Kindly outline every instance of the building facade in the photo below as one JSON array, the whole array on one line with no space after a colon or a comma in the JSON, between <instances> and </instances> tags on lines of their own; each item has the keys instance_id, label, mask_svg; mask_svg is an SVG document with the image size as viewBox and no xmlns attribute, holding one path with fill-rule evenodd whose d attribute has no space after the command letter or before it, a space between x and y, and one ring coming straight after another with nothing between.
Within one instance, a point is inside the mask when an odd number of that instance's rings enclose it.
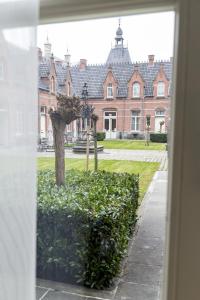
<instances>
[{"instance_id":1,"label":"building facade","mask_svg":"<svg viewBox=\"0 0 200 300\"><path fill-rule=\"evenodd\" d=\"M147 127L147 119L150 123L150 132L167 132L169 120L169 112L171 88L172 60L166 61L155 61L154 55L148 55L148 62L134 63L131 60L128 48L124 46L124 40L122 30L120 24L116 32L115 45L110 51L106 63L101 65L88 65L86 59L80 59L80 64L71 66L70 61L70 55L66 53L64 61L51 56L51 45L48 40L44 46L44 56L39 48L39 133L40 137L45 137L52 140L52 129L50 120L48 114L48 110L52 107L56 107L56 94L61 93L65 94L69 96L75 95L81 98L84 83L87 83L88 89L88 102L95 107L95 112L99 118L97 125L97 130L101 132L104 131L107 139L124 138L144 138ZM77 137L77 124L74 122L68 126L66 130L75 138Z\"/></svg>"}]
</instances>

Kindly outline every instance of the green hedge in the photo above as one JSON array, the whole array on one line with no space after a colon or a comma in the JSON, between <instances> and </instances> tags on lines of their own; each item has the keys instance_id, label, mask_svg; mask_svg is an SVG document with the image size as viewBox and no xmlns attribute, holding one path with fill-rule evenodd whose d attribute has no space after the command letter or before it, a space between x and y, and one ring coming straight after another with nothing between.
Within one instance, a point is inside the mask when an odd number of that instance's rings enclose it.
<instances>
[{"instance_id":1,"label":"green hedge","mask_svg":"<svg viewBox=\"0 0 200 300\"><path fill-rule=\"evenodd\" d=\"M105 138L105 132L97 132L97 141L103 141Z\"/></svg>"},{"instance_id":2,"label":"green hedge","mask_svg":"<svg viewBox=\"0 0 200 300\"><path fill-rule=\"evenodd\" d=\"M151 132L150 137L151 142L166 143L167 143L167 134L165 133L152 133Z\"/></svg>"},{"instance_id":3,"label":"green hedge","mask_svg":"<svg viewBox=\"0 0 200 300\"><path fill-rule=\"evenodd\" d=\"M139 187L138 176L130 174L110 173L102 171L97 173L89 172L68 171L66 174L66 182L65 187L58 188L55 184L53 171L43 171L38 174L38 208L37 241L37 277L60 281L84 284L86 286L100 289L111 285L114 277L117 275L120 269L120 262L127 249L129 237L136 220L136 210L138 205Z\"/></svg>"}]
</instances>

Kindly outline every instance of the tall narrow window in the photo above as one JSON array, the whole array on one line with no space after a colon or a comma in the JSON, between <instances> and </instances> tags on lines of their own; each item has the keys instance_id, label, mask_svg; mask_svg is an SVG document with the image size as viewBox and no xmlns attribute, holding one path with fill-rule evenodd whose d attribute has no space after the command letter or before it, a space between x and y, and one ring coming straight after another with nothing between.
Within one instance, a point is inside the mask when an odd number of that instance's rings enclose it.
<instances>
[{"instance_id":1,"label":"tall narrow window","mask_svg":"<svg viewBox=\"0 0 200 300\"><path fill-rule=\"evenodd\" d=\"M139 98L140 96L140 84L138 82L134 82L136 83L133 83L133 98Z\"/></svg>"},{"instance_id":2,"label":"tall narrow window","mask_svg":"<svg viewBox=\"0 0 200 300\"><path fill-rule=\"evenodd\" d=\"M52 75L51 79L51 83L50 88L51 93L55 93L55 79Z\"/></svg>"},{"instance_id":3,"label":"tall narrow window","mask_svg":"<svg viewBox=\"0 0 200 300\"><path fill-rule=\"evenodd\" d=\"M107 87L107 98L113 98L113 88L112 83L109 83Z\"/></svg>"},{"instance_id":4,"label":"tall narrow window","mask_svg":"<svg viewBox=\"0 0 200 300\"><path fill-rule=\"evenodd\" d=\"M165 96L165 85L163 81L159 81L157 87L157 97L161 97Z\"/></svg>"},{"instance_id":5,"label":"tall narrow window","mask_svg":"<svg viewBox=\"0 0 200 300\"><path fill-rule=\"evenodd\" d=\"M134 131L139 131L139 122L140 116L139 118L140 112L138 111L133 111L132 114L132 119L131 130Z\"/></svg>"}]
</instances>

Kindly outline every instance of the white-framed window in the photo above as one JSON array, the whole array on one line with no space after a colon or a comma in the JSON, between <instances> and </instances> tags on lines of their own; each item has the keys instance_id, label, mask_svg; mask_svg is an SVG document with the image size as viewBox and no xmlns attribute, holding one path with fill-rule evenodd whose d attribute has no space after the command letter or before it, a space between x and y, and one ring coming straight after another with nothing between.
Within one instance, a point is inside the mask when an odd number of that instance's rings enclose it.
<instances>
[{"instance_id":1,"label":"white-framed window","mask_svg":"<svg viewBox=\"0 0 200 300\"><path fill-rule=\"evenodd\" d=\"M3 62L0 62L0 80L1 82L4 78L4 69Z\"/></svg>"},{"instance_id":2,"label":"white-framed window","mask_svg":"<svg viewBox=\"0 0 200 300\"><path fill-rule=\"evenodd\" d=\"M133 84L133 88L132 93L133 98L139 98L140 96L140 84L138 82L134 82Z\"/></svg>"},{"instance_id":3,"label":"white-framed window","mask_svg":"<svg viewBox=\"0 0 200 300\"><path fill-rule=\"evenodd\" d=\"M109 83L107 87L107 98L113 98L113 87L112 83Z\"/></svg>"},{"instance_id":4,"label":"white-framed window","mask_svg":"<svg viewBox=\"0 0 200 300\"><path fill-rule=\"evenodd\" d=\"M51 93L55 93L55 79L52 75L51 80L50 87L50 91Z\"/></svg>"},{"instance_id":5,"label":"white-framed window","mask_svg":"<svg viewBox=\"0 0 200 300\"><path fill-rule=\"evenodd\" d=\"M159 109L155 111L155 116L160 117L164 117L165 115L165 111L163 109Z\"/></svg>"},{"instance_id":6,"label":"white-framed window","mask_svg":"<svg viewBox=\"0 0 200 300\"><path fill-rule=\"evenodd\" d=\"M104 130L107 131L116 131L117 123L116 125L117 117L117 113L114 111L105 111L104 114Z\"/></svg>"},{"instance_id":7,"label":"white-framed window","mask_svg":"<svg viewBox=\"0 0 200 300\"><path fill-rule=\"evenodd\" d=\"M161 97L165 96L165 83L163 81L159 81L157 85L157 97Z\"/></svg>"},{"instance_id":8,"label":"white-framed window","mask_svg":"<svg viewBox=\"0 0 200 300\"><path fill-rule=\"evenodd\" d=\"M41 114L46 114L46 106L41 106L40 111Z\"/></svg>"},{"instance_id":9,"label":"white-framed window","mask_svg":"<svg viewBox=\"0 0 200 300\"><path fill-rule=\"evenodd\" d=\"M139 129L140 113L139 111L132 111L132 115L131 126L131 130L133 131L137 131L138 133Z\"/></svg>"}]
</instances>

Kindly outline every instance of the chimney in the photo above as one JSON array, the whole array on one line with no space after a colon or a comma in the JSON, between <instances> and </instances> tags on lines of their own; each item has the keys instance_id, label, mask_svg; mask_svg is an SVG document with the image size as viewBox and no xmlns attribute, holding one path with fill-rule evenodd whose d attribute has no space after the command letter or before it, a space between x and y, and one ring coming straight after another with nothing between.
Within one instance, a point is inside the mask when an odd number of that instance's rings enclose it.
<instances>
[{"instance_id":1,"label":"chimney","mask_svg":"<svg viewBox=\"0 0 200 300\"><path fill-rule=\"evenodd\" d=\"M44 55L46 58L50 58L51 56L51 42L50 44L47 36L47 40L45 44L44 42Z\"/></svg>"},{"instance_id":2,"label":"chimney","mask_svg":"<svg viewBox=\"0 0 200 300\"><path fill-rule=\"evenodd\" d=\"M38 59L40 63L42 60L42 52L41 48L38 48Z\"/></svg>"},{"instance_id":3,"label":"chimney","mask_svg":"<svg viewBox=\"0 0 200 300\"><path fill-rule=\"evenodd\" d=\"M149 66L153 66L154 64L154 57L156 56L152 55L148 55L148 64Z\"/></svg>"},{"instance_id":4,"label":"chimney","mask_svg":"<svg viewBox=\"0 0 200 300\"><path fill-rule=\"evenodd\" d=\"M87 65L87 60L85 59L80 59L79 69L81 70L85 70L85 69Z\"/></svg>"}]
</instances>

